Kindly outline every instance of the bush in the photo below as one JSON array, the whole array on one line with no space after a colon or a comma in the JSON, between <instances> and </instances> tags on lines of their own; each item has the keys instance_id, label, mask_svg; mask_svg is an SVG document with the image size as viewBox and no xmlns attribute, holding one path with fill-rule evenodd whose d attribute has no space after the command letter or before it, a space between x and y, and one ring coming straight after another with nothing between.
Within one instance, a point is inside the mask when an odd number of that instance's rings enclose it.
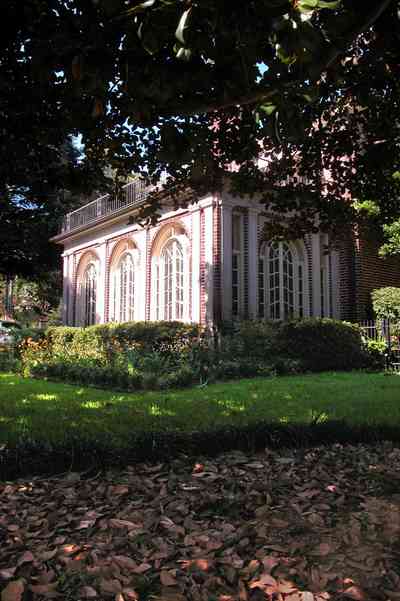
<instances>
[{"instance_id":1,"label":"bush","mask_svg":"<svg viewBox=\"0 0 400 601\"><path fill-rule=\"evenodd\" d=\"M73 384L79 383L83 385L110 388L121 390L137 390L142 388L142 378L140 374L135 374L124 372L120 370L98 366L85 366L78 364L64 363L42 363L31 366L30 375L34 377L47 378L64 381Z\"/></svg>"},{"instance_id":2,"label":"bush","mask_svg":"<svg viewBox=\"0 0 400 601\"><path fill-rule=\"evenodd\" d=\"M386 355L388 348L386 341L382 339L377 340L373 339L367 339L364 343L365 350L367 359L368 367L372 369L380 370L384 368L386 364Z\"/></svg>"},{"instance_id":3,"label":"bush","mask_svg":"<svg viewBox=\"0 0 400 601\"><path fill-rule=\"evenodd\" d=\"M396 287L385 287L374 290L371 295L373 304L373 309L376 316L381 319L389 319L400 320L400 288Z\"/></svg>"},{"instance_id":4,"label":"bush","mask_svg":"<svg viewBox=\"0 0 400 601\"><path fill-rule=\"evenodd\" d=\"M279 355L300 361L305 370L315 371L338 370L348 370L360 368L365 365L365 354L363 350L360 328L356 325L331 319L324 318L322 319L307 319L287 322L281 324L276 342L276 349Z\"/></svg>"},{"instance_id":5,"label":"bush","mask_svg":"<svg viewBox=\"0 0 400 601\"><path fill-rule=\"evenodd\" d=\"M305 319L288 322L245 322L234 324L225 324L218 336L212 337L199 326L172 322L108 324L82 328L48 328L45 336L36 340L29 336L20 344L22 369L25 375L52 377L67 381L128 390L141 387L146 389L178 387L224 379L329 370L353 369L371 365L371 353L363 347L359 326L329 319Z\"/></svg>"},{"instance_id":6,"label":"bush","mask_svg":"<svg viewBox=\"0 0 400 601\"><path fill-rule=\"evenodd\" d=\"M18 359L12 350L8 351L4 351L0 352L0 372L17 372L20 367L20 363Z\"/></svg>"}]
</instances>

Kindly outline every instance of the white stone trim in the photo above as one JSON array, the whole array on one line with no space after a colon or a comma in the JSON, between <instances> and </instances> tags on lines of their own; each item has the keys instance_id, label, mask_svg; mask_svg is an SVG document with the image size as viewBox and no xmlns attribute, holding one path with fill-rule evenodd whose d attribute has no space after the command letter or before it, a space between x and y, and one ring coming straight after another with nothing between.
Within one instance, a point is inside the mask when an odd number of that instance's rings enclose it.
<instances>
[{"instance_id":1,"label":"white stone trim","mask_svg":"<svg viewBox=\"0 0 400 601\"><path fill-rule=\"evenodd\" d=\"M258 214L259 214L258 210L250 208L248 212L248 307L250 319L256 319L258 315L257 297L258 281Z\"/></svg>"},{"instance_id":2,"label":"white stone trim","mask_svg":"<svg viewBox=\"0 0 400 601\"><path fill-rule=\"evenodd\" d=\"M222 295L222 319L227 321L231 319L232 315L232 210L232 206L222 203L221 228L221 273Z\"/></svg>"},{"instance_id":3,"label":"white stone trim","mask_svg":"<svg viewBox=\"0 0 400 601\"><path fill-rule=\"evenodd\" d=\"M214 288L214 277L213 254L213 231L214 203L204 205L204 242L205 280L205 305L206 303L205 311L206 323L212 324L213 320Z\"/></svg>"},{"instance_id":4,"label":"white stone trim","mask_svg":"<svg viewBox=\"0 0 400 601\"><path fill-rule=\"evenodd\" d=\"M192 265L192 310L191 321L199 323L200 321L200 211L198 210L193 212L191 216L192 222L192 243L191 247Z\"/></svg>"}]
</instances>

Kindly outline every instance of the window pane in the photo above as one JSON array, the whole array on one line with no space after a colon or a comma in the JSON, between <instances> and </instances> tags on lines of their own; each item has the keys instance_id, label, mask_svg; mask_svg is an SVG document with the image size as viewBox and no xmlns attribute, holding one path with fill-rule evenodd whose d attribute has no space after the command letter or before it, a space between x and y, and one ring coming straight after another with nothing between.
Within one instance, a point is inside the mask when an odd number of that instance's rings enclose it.
<instances>
[{"instance_id":1,"label":"window pane","mask_svg":"<svg viewBox=\"0 0 400 601\"><path fill-rule=\"evenodd\" d=\"M265 318L265 288L264 283L265 279L264 268L264 260L261 258L259 258L258 271L258 314L259 318Z\"/></svg>"},{"instance_id":2,"label":"window pane","mask_svg":"<svg viewBox=\"0 0 400 601\"><path fill-rule=\"evenodd\" d=\"M90 264L87 268L83 280L83 288L84 310L84 325L91 325L95 324L96 320L96 270L94 265Z\"/></svg>"},{"instance_id":3,"label":"window pane","mask_svg":"<svg viewBox=\"0 0 400 601\"><path fill-rule=\"evenodd\" d=\"M298 309L299 317L303 317L304 313L303 300L303 269L302 264L299 264L298 269Z\"/></svg>"},{"instance_id":4,"label":"window pane","mask_svg":"<svg viewBox=\"0 0 400 601\"><path fill-rule=\"evenodd\" d=\"M238 251L242 250L241 249L241 215L233 214L232 217L232 249Z\"/></svg>"},{"instance_id":5,"label":"window pane","mask_svg":"<svg viewBox=\"0 0 400 601\"><path fill-rule=\"evenodd\" d=\"M181 246L175 239L167 244L162 253L161 258L163 273L163 310L162 319L168 320L183 319L184 315L184 265L183 252Z\"/></svg>"}]
</instances>

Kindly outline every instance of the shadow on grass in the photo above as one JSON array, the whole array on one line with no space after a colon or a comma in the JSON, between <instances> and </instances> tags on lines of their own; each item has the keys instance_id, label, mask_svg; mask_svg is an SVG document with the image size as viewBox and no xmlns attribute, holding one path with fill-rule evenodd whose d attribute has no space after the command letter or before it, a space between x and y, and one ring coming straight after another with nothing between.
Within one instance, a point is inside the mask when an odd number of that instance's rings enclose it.
<instances>
[{"instance_id":1,"label":"shadow on grass","mask_svg":"<svg viewBox=\"0 0 400 601\"><path fill-rule=\"evenodd\" d=\"M213 455L230 450L257 451L265 448L306 447L335 443L374 443L384 440L400 443L400 433L397 403L397 379L386 399L382 391L388 386L386 378L378 378L367 397L369 379L364 378L349 393L349 379L328 374L317 378L313 388L306 388L305 383L312 385L311 378L243 382L238 384L228 383L200 390L194 388L187 391L149 392L138 395L130 395L36 381L20 381L19 393L0 394L0 479L11 479L21 475L58 473L68 470L77 471L122 466L139 461L158 461L182 455ZM368 423L368 415L375 415L375 423ZM339 408L339 395L344 394ZM290 384L292 391L285 389Z\"/></svg>"},{"instance_id":2,"label":"shadow on grass","mask_svg":"<svg viewBox=\"0 0 400 601\"><path fill-rule=\"evenodd\" d=\"M115 443L108 445L106 438L98 442L71 437L69 441L61 444L31 443L27 440L0 448L0 479L7 480L22 476L37 474L53 474L70 470L74 471L106 469L112 467L122 467L136 462L149 461L164 461L181 455L192 456L214 456L222 452L233 450L248 452L262 451L266 448L276 449L285 448L304 448L338 443L343 444L374 444L384 440L400 443L400 431L398 427L371 425L353 426L341 421L330 421L322 423L306 424L259 423L242 427L226 427L207 432L169 432L153 431L133 433L128 443L120 447Z\"/></svg>"}]
</instances>

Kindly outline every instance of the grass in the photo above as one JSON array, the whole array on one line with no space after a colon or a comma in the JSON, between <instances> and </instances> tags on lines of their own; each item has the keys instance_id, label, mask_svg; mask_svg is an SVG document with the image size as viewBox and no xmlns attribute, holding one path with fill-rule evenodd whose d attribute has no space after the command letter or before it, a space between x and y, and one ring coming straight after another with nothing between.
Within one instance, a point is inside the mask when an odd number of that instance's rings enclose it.
<instances>
[{"instance_id":1,"label":"grass","mask_svg":"<svg viewBox=\"0 0 400 601\"><path fill-rule=\"evenodd\" d=\"M62 445L74 441L100 443L120 448L129 447L135 434L146 432L207 432L234 426L244 427L263 422L282 424L309 424L314 421L325 422L343 420L351 426L370 424L400 426L400 378L396 375L352 373L330 373L270 378L258 378L214 384L203 388L196 387L184 390L127 394L37 380L26 379L10 374L0 374L0 445L18 444L22 441Z\"/></svg>"}]
</instances>

